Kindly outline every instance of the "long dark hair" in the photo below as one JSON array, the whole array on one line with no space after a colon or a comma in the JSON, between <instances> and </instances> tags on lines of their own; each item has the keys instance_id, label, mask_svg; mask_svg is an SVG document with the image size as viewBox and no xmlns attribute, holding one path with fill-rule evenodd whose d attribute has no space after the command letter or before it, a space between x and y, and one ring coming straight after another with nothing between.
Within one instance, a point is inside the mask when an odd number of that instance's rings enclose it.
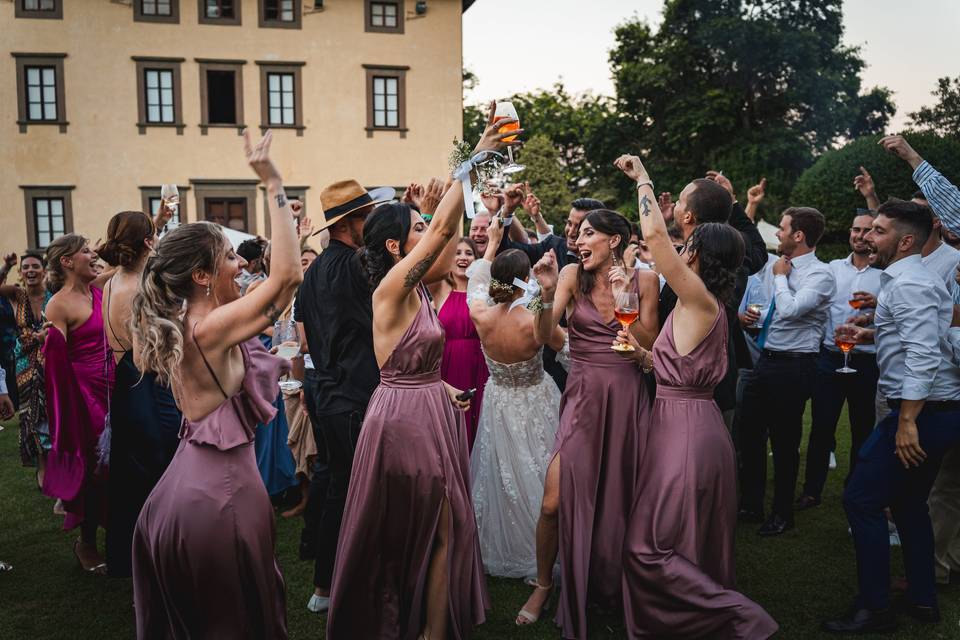
<instances>
[{"instance_id":1,"label":"long dark hair","mask_svg":"<svg viewBox=\"0 0 960 640\"><path fill-rule=\"evenodd\" d=\"M618 212L606 209L597 209L588 213L584 218L584 222L588 222L597 231L612 236L620 236L620 243L611 250L618 261L622 262L625 250L629 242L631 233L630 223ZM578 283L580 294L589 295L595 284L595 273L591 271L586 271L581 263L578 268Z\"/></svg>"},{"instance_id":2,"label":"long dark hair","mask_svg":"<svg viewBox=\"0 0 960 640\"><path fill-rule=\"evenodd\" d=\"M737 269L741 266L745 252L745 245L741 233L726 223L708 223L698 225L691 235L687 251L696 254L699 261L699 269L700 277L706 287L725 306L731 302L735 287Z\"/></svg>"},{"instance_id":3,"label":"long dark hair","mask_svg":"<svg viewBox=\"0 0 960 640\"><path fill-rule=\"evenodd\" d=\"M385 242L391 239L399 241L401 258L404 254L403 249L411 229L411 207L405 204L389 203L377 207L366 220L363 229L364 248L361 253L361 258L371 286L371 290L375 289L395 263L394 258L386 248Z\"/></svg>"}]
</instances>

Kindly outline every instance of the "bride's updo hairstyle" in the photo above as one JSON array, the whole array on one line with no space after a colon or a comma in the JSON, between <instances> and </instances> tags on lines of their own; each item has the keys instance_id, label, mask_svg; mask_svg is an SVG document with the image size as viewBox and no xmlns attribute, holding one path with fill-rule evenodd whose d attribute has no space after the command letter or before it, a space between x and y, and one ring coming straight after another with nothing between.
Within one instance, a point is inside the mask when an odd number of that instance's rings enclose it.
<instances>
[{"instance_id":1,"label":"bride's updo hairstyle","mask_svg":"<svg viewBox=\"0 0 960 640\"><path fill-rule=\"evenodd\" d=\"M183 356L184 331L182 320L186 302L193 293L196 286L192 277L194 272L203 271L215 279L219 263L224 256L229 242L218 226L208 222L199 222L179 226L166 234L157 245L155 254L147 260L138 291L133 300L130 327L138 352L140 370L155 372L162 385L178 382L178 372Z\"/></svg>"},{"instance_id":2,"label":"bride's updo hairstyle","mask_svg":"<svg viewBox=\"0 0 960 640\"><path fill-rule=\"evenodd\" d=\"M498 255L494 260L491 266L491 279L488 294L498 305L512 301L515 293L519 288L513 285L514 278L524 280L529 277L531 266L529 258L524 252L516 249L510 249Z\"/></svg>"},{"instance_id":3,"label":"bride's updo hairstyle","mask_svg":"<svg viewBox=\"0 0 960 640\"><path fill-rule=\"evenodd\" d=\"M382 279L395 264L395 257L386 249L386 240L397 240L400 247L400 258L404 256L403 248L406 243L411 227L411 208L405 204L389 203L378 206L367 218L363 228L364 247L361 253L362 261L372 289L376 289Z\"/></svg>"},{"instance_id":4,"label":"bride's updo hairstyle","mask_svg":"<svg viewBox=\"0 0 960 640\"><path fill-rule=\"evenodd\" d=\"M153 238L156 233L152 219L146 214L140 211L126 211L115 214L109 221L107 231L107 240L96 249L96 253L108 264L115 267L128 267L137 263L149 249L144 243L147 240Z\"/></svg>"}]
</instances>

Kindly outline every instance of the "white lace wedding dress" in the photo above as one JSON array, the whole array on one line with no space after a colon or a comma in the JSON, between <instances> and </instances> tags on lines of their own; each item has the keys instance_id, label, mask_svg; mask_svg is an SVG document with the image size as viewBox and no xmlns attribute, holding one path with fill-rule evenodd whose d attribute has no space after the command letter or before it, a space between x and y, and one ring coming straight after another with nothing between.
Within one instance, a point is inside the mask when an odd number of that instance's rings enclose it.
<instances>
[{"instance_id":1,"label":"white lace wedding dress","mask_svg":"<svg viewBox=\"0 0 960 640\"><path fill-rule=\"evenodd\" d=\"M544 373L541 350L532 358L523 362L508 364L498 362L485 355L489 373L471 461L472 494L484 567L488 574L501 577L520 578L536 575L536 547L535 532L541 506L545 477L559 422L560 391L550 376ZM469 294L485 298L485 284L489 282L489 263L479 259L472 266ZM529 313L526 309L515 313Z\"/></svg>"}]
</instances>

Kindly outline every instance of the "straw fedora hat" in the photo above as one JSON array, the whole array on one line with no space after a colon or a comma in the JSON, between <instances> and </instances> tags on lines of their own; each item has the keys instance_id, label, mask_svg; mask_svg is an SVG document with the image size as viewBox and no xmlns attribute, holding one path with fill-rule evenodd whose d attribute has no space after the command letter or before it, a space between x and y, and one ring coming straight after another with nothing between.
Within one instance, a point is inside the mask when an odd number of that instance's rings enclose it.
<instances>
[{"instance_id":1,"label":"straw fedora hat","mask_svg":"<svg viewBox=\"0 0 960 640\"><path fill-rule=\"evenodd\" d=\"M388 202L391 198L381 199L375 199L355 180L350 179L336 182L324 188L321 192L320 197L322 210L321 219L317 225L317 229L313 235L329 227L345 216L367 206Z\"/></svg>"}]
</instances>

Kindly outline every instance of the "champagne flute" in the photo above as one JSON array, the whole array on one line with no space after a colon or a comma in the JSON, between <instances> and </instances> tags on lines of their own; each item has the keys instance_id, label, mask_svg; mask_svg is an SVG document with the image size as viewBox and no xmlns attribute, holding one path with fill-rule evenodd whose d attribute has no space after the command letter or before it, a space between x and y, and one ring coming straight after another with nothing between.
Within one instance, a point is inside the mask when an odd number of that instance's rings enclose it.
<instances>
[{"instance_id":1,"label":"champagne flute","mask_svg":"<svg viewBox=\"0 0 960 640\"><path fill-rule=\"evenodd\" d=\"M168 224L172 223L173 227L179 224L178 210L179 200L179 192L176 184L163 184L161 188L161 207L165 204L171 212L171 218Z\"/></svg>"},{"instance_id":2,"label":"champagne flute","mask_svg":"<svg viewBox=\"0 0 960 640\"><path fill-rule=\"evenodd\" d=\"M639 313L638 295L634 292L626 291L622 291L616 294L615 303L615 316L622 326L624 331L628 331L630 325L637 320ZM634 347L628 343L614 345L612 349L623 352L629 352L636 351Z\"/></svg>"},{"instance_id":3,"label":"champagne flute","mask_svg":"<svg viewBox=\"0 0 960 640\"><path fill-rule=\"evenodd\" d=\"M511 131L519 130L520 126L518 114L510 101L497 102L495 111L494 122L507 119L514 119L516 122L504 125L497 132L504 133ZM499 170L504 174L511 174L523 171L526 167L522 165L515 163L512 151L512 147L508 146L507 149L509 162ZM504 144L515 141L517 136L508 136L503 139Z\"/></svg>"},{"instance_id":4,"label":"champagne flute","mask_svg":"<svg viewBox=\"0 0 960 640\"><path fill-rule=\"evenodd\" d=\"M858 372L849 366L849 354L856 344L854 341L850 327L841 326L837 328L835 335L835 343L844 355L844 363L843 367L836 370L836 372L846 374Z\"/></svg>"},{"instance_id":5,"label":"champagne flute","mask_svg":"<svg viewBox=\"0 0 960 640\"><path fill-rule=\"evenodd\" d=\"M281 320L276 321L274 328L274 333L272 339L272 346L277 347L277 355L288 360L292 359L300 353L300 342L296 322L291 319Z\"/></svg>"}]
</instances>

